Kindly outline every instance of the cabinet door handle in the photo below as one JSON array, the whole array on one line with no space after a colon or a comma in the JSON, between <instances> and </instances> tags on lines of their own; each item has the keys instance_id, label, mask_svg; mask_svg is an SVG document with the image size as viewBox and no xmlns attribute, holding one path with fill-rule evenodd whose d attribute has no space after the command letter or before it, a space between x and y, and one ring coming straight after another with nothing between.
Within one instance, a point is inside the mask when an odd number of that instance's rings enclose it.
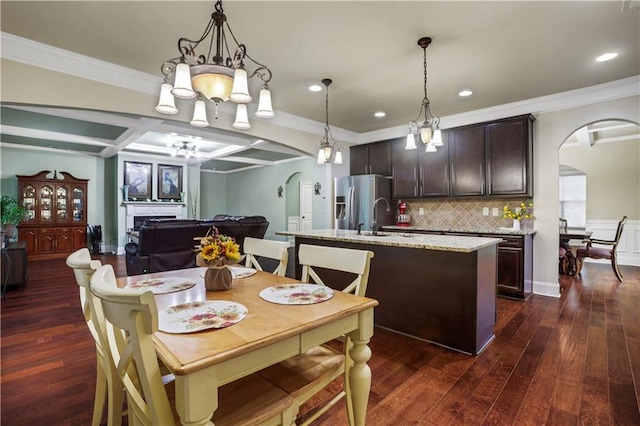
<instances>
[{"instance_id":1,"label":"cabinet door handle","mask_svg":"<svg viewBox=\"0 0 640 426\"><path fill-rule=\"evenodd\" d=\"M484 189L484 185L485 185L483 181L481 184L481 193L483 194L485 193Z\"/></svg>"},{"instance_id":2,"label":"cabinet door handle","mask_svg":"<svg viewBox=\"0 0 640 426\"><path fill-rule=\"evenodd\" d=\"M492 186L490 181L488 184L488 195L490 195L492 191Z\"/></svg>"}]
</instances>

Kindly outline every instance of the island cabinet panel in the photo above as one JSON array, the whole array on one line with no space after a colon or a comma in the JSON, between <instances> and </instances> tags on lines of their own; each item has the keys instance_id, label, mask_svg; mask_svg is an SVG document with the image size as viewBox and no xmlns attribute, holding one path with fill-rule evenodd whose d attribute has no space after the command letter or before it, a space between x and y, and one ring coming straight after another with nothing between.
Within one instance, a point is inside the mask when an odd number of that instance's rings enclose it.
<instances>
[{"instance_id":1,"label":"island cabinet panel","mask_svg":"<svg viewBox=\"0 0 640 426\"><path fill-rule=\"evenodd\" d=\"M398 141L393 144L392 151L393 162L392 175L392 197L396 199L405 198L414 198L418 196L418 177L417 150L405 150L405 145L402 141Z\"/></svg>"},{"instance_id":2,"label":"island cabinet panel","mask_svg":"<svg viewBox=\"0 0 640 426\"><path fill-rule=\"evenodd\" d=\"M532 116L522 116L486 125L485 134L487 195L501 196L506 195L519 195L532 196L532 176Z\"/></svg>"},{"instance_id":3,"label":"island cabinet panel","mask_svg":"<svg viewBox=\"0 0 640 426\"><path fill-rule=\"evenodd\" d=\"M496 297L495 290L497 245L491 245L469 253L348 242L320 240L296 236L296 254L300 244L308 244L348 248L373 251L366 296L378 300L379 304L375 309L374 320L376 325L472 355L478 355L493 338L496 315ZM333 288L341 291L354 277L324 270L320 273L321 278ZM296 258L296 275L300 278L301 268Z\"/></svg>"},{"instance_id":4,"label":"island cabinet panel","mask_svg":"<svg viewBox=\"0 0 640 426\"><path fill-rule=\"evenodd\" d=\"M391 141L384 141L364 145L356 146L350 148L350 175L374 174L378 174L386 176L391 175L392 171L392 166Z\"/></svg>"},{"instance_id":5,"label":"island cabinet panel","mask_svg":"<svg viewBox=\"0 0 640 426\"><path fill-rule=\"evenodd\" d=\"M485 195L485 167L484 126L480 125L476 125L455 129L447 132L447 139L449 146L449 152L451 172L451 196L476 196Z\"/></svg>"}]
</instances>

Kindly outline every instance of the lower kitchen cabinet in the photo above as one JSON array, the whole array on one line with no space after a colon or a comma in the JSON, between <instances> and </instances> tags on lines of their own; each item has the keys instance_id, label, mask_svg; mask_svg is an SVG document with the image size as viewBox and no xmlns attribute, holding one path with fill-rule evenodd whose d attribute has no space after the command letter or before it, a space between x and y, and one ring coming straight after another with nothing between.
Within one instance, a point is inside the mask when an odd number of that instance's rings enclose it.
<instances>
[{"instance_id":1,"label":"lower kitchen cabinet","mask_svg":"<svg viewBox=\"0 0 640 426\"><path fill-rule=\"evenodd\" d=\"M480 235L484 237L498 237L504 240L498 247L498 266L497 281L498 295L518 299L526 299L532 294L533 256L533 235L513 236L515 235L492 235Z\"/></svg>"}]
</instances>

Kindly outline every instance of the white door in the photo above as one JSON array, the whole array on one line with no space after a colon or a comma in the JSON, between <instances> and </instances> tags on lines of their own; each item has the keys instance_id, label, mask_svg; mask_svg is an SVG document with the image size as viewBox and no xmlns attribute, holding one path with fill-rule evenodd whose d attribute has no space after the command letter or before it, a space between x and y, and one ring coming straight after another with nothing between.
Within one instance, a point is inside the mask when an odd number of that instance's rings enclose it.
<instances>
[{"instance_id":1,"label":"white door","mask_svg":"<svg viewBox=\"0 0 640 426\"><path fill-rule=\"evenodd\" d=\"M309 182L300 182L300 231L307 231L312 229L312 184Z\"/></svg>"}]
</instances>

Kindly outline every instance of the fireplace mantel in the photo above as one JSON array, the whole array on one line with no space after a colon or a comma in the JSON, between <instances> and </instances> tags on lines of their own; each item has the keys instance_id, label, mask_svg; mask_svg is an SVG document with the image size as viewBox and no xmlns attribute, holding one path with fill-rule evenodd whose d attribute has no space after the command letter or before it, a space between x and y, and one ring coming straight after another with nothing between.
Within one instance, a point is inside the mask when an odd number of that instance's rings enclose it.
<instances>
[{"instance_id":1,"label":"fireplace mantel","mask_svg":"<svg viewBox=\"0 0 640 426\"><path fill-rule=\"evenodd\" d=\"M139 216L167 216L174 217L177 219L183 219L183 207L186 205L182 202L143 202L129 201L123 203L126 208L126 229L128 230L134 228L134 217Z\"/></svg>"}]
</instances>

